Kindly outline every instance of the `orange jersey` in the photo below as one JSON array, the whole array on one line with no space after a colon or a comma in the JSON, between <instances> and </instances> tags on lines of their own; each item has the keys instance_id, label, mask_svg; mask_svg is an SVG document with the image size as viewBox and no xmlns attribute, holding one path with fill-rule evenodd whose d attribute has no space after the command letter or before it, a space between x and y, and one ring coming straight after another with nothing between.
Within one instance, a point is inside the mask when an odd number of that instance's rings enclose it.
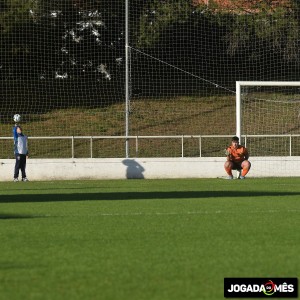
<instances>
[{"instance_id":1,"label":"orange jersey","mask_svg":"<svg viewBox=\"0 0 300 300\"><path fill-rule=\"evenodd\" d=\"M228 147L227 150L230 153L229 156L230 159L228 160L235 162L240 163L245 160L248 159L249 156L248 151L246 148L240 145L239 145L237 149L236 149L231 146Z\"/></svg>"}]
</instances>

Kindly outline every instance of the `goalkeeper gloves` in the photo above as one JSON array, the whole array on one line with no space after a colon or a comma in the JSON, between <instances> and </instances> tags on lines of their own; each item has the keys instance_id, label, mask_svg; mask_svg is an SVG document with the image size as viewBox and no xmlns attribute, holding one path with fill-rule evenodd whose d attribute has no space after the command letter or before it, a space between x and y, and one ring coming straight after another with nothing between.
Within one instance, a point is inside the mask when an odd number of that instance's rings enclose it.
<instances>
[{"instance_id":1,"label":"goalkeeper gloves","mask_svg":"<svg viewBox=\"0 0 300 300\"><path fill-rule=\"evenodd\" d=\"M226 156L228 156L232 153L227 149L224 150L226 151L224 151Z\"/></svg>"}]
</instances>

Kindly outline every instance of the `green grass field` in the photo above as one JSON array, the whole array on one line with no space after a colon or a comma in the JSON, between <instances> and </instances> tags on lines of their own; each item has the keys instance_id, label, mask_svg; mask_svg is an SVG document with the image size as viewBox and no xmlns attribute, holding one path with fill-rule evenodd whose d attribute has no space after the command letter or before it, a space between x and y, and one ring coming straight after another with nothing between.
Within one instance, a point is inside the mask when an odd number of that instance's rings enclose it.
<instances>
[{"instance_id":1,"label":"green grass field","mask_svg":"<svg viewBox=\"0 0 300 300\"><path fill-rule=\"evenodd\" d=\"M300 244L299 234L300 222L300 178L267 178L228 181L220 179L154 180L81 181L12 183L0 183L0 299L10 300L21 299L103 299L107 300L158 299L165 300L190 299L223 299L223 277L298 277L300 268L299 262Z\"/></svg>"}]
</instances>

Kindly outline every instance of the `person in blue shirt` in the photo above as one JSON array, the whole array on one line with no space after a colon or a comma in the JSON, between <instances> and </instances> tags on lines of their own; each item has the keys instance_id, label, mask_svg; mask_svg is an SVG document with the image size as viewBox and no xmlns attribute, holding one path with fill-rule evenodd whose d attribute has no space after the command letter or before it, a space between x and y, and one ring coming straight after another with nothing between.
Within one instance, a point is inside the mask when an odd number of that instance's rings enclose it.
<instances>
[{"instance_id":1,"label":"person in blue shirt","mask_svg":"<svg viewBox=\"0 0 300 300\"><path fill-rule=\"evenodd\" d=\"M27 182L28 180L26 176L26 170L25 172L26 166L26 160L28 156L28 137L22 133L22 128L18 125L16 124L13 129L14 145L14 152L16 160L14 174L14 182L18 182L19 181L18 176L19 178L19 170L21 170L22 176L22 181L23 181Z\"/></svg>"}]
</instances>

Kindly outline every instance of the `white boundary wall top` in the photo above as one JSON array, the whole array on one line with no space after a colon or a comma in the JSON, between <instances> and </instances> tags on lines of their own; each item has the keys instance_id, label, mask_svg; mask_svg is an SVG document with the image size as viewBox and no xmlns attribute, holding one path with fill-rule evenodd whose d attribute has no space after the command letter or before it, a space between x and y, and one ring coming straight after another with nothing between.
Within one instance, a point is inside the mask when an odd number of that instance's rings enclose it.
<instances>
[{"instance_id":1,"label":"white boundary wall top","mask_svg":"<svg viewBox=\"0 0 300 300\"><path fill-rule=\"evenodd\" d=\"M92 179L96 180L109 179L160 179L183 178L225 178L226 174L224 170L224 166L225 158L205 158L144 158L128 159L124 158L94 159L28 159L26 169L29 180L34 181L59 180L75 180ZM292 157L250 157L252 167L247 177L293 177L300 176L300 156ZM0 160L0 181L12 181L15 160L11 159Z\"/></svg>"}]
</instances>

